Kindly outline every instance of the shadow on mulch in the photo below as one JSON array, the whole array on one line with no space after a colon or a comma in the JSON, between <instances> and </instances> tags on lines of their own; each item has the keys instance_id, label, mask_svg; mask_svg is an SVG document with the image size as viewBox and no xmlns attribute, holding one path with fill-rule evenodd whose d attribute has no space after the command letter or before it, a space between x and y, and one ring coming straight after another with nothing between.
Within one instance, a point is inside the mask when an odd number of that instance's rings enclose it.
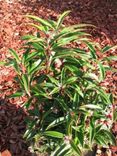
<instances>
[{"instance_id":1,"label":"shadow on mulch","mask_svg":"<svg viewBox=\"0 0 117 156\"><path fill-rule=\"evenodd\" d=\"M66 10L71 10L70 18L69 23L71 20L71 23L89 23L94 25L98 27L100 32L102 32L106 34L113 42L117 41L117 0L101 0L103 1L97 0L27 0L20 2L27 7L31 8L33 9L29 12L37 15L49 17L52 19L56 19L56 14L55 16L54 12L59 14ZM44 11L43 9L44 6Z\"/></svg>"},{"instance_id":2,"label":"shadow on mulch","mask_svg":"<svg viewBox=\"0 0 117 156\"><path fill-rule=\"evenodd\" d=\"M26 129L25 119L27 115L26 114L22 108L17 108L14 104L10 104L7 100L0 99L0 152L7 150L11 153L12 156L36 156L28 151L28 146L23 138L23 135Z\"/></svg>"}]
</instances>

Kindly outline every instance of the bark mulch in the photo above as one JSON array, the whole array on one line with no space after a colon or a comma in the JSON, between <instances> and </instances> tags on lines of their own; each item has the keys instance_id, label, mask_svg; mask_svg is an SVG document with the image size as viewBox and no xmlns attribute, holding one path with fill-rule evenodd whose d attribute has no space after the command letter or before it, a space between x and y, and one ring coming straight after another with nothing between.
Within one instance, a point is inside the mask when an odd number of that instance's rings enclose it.
<instances>
[{"instance_id":1,"label":"bark mulch","mask_svg":"<svg viewBox=\"0 0 117 156\"><path fill-rule=\"evenodd\" d=\"M117 43L117 0L0 0L0 61L6 60L6 57L10 57L8 50L9 48L13 48L16 50L21 47L22 43L21 38L24 34L34 33L34 30L27 25L28 20L23 16L28 13L29 14L37 15L43 18L56 20L59 14L66 10L71 10L70 15L66 18L65 23L67 25L79 23L87 23L94 24L98 28L95 30L89 30L92 35L92 39L100 43L102 47L106 45L113 45ZM13 80L13 78L15 75L14 71L10 68L2 66L0 66L0 151L2 152L2 156L30 156L34 155L28 151L28 147L23 138L23 134L26 128L25 122L24 121L27 115L25 111L21 106L25 100L24 98L8 100L6 95L9 95L16 91L17 85ZM115 105L117 105L117 75L116 71L114 72L109 71L107 74L106 79L103 83L108 89L108 90L114 94L115 100ZM117 55L117 51L113 50L106 55L114 56ZM113 127L114 134L117 135L117 123L115 123ZM111 66L117 70L117 62L111 62ZM117 148L112 146L113 156L116 156Z\"/></svg>"}]
</instances>

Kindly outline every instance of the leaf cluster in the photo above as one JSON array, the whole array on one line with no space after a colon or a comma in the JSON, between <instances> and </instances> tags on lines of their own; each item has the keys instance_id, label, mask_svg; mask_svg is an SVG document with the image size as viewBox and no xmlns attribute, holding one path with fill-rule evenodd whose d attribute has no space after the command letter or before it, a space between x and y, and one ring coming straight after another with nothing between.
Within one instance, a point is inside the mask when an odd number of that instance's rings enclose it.
<instances>
[{"instance_id":1,"label":"leaf cluster","mask_svg":"<svg viewBox=\"0 0 117 156\"><path fill-rule=\"evenodd\" d=\"M27 15L25 16L37 22L38 24L30 23L30 25L37 28L37 35L29 35L22 37L26 42L24 46L24 52L22 58L19 57L16 51L9 49L14 59L10 59L9 64L12 65L17 73L17 77L16 79L20 86L19 90L14 94L10 96L13 97L27 96L27 101L24 105L30 117L27 121L27 130L24 136L28 141L34 141L34 150L38 151L39 150L37 142L42 144L45 148L49 150L51 156L77 155L81 156L85 150L92 149L95 144L103 146L107 146L115 143L115 139L107 126L100 122L102 120L106 120L105 110L111 105L113 104L112 95L105 92L104 88L100 86L100 82L104 80L106 71L111 68L103 64L111 58L99 60L95 50L97 49L104 53L113 47L106 47L102 49L92 42L89 34L85 31L87 27L93 27L92 25L86 24L81 24L69 26L67 27L63 25L63 21L70 11L66 11L59 17L57 22L49 20L48 21L32 15ZM78 45L74 48L70 45L79 42L87 47L88 51L78 46Z\"/></svg>"}]
</instances>

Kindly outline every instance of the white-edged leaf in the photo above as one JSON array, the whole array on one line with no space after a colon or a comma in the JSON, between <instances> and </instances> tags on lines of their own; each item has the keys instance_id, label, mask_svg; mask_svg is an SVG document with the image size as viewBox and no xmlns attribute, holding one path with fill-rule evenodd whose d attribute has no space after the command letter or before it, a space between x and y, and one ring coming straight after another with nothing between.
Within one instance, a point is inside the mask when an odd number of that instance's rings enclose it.
<instances>
[{"instance_id":1,"label":"white-edged leaf","mask_svg":"<svg viewBox=\"0 0 117 156\"><path fill-rule=\"evenodd\" d=\"M86 108L91 109L97 109L102 110L102 108L100 106L92 104L86 104L88 105L84 105L79 108L82 109L88 109Z\"/></svg>"},{"instance_id":2,"label":"white-edged leaf","mask_svg":"<svg viewBox=\"0 0 117 156\"><path fill-rule=\"evenodd\" d=\"M81 156L82 153L79 147L77 147L79 146L75 144L74 141L71 141L70 144L73 149L78 155L79 156Z\"/></svg>"},{"instance_id":3,"label":"white-edged leaf","mask_svg":"<svg viewBox=\"0 0 117 156\"><path fill-rule=\"evenodd\" d=\"M71 12L69 11L65 11L61 16L60 14L59 20L58 18L56 29L58 30L63 22L64 18Z\"/></svg>"},{"instance_id":4,"label":"white-edged leaf","mask_svg":"<svg viewBox=\"0 0 117 156\"><path fill-rule=\"evenodd\" d=\"M77 88L75 88L78 93L81 97L84 97L83 93L81 89L77 84L76 87Z\"/></svg>"},{"instance_id":5,"label":"white-edged leaf","mask_svg":"<svg viewBox=\"0 0 117 156\"><path fill-rule=\"evenodd\" d=\"M51 28L53 28L52 23L51 25L49 21L48 23L48 21L43 19L36 16L30 15L26 15L26 17L30 18L38 22L43 25L47 26Z\"/></svg>"},{"instance_id":6,"label":"white-edged leaf","mask_svg":"<svg viewBox=\"0 0 117 156\"><path fill-rule=\"evenodd\" d=\"M28 25L30 25L38 29L39 30L44 32L45 34L46 30L45 27L41 25L42 26L38 25L37 25L33 23L28 23Z\"/></svg>"},{"instance_id":7,"label":"white-edged leaf","mask_svg":"<svg viewBox=\"0 0 117 156\"><path fill-rule=\"evenodd\" d=\"M53 83L58 86L59 83L58 80L57 80L53 77L48 75L48 77L52 83Z\"/></svg>"},{"instance_id":8,"label":"white-edged leaf","mask_svg":"<svg viewBox=\"0 0 117 156\"><path fill-rule=\"evenodd\" d=\"M87 73L87 75L86 73L84 77L86 78L90 78L93 79L97 81L99 81L98 76L96 74L92 73Z\"/></svg>"},{"instance_id":9,"label":"white-edged leaf","mask_svg":"<svg viewBox=\"0 0 117 156\"><path fill-rule=\"evenodd\" d=\"M60 88L59 90L59 87L55 87L49 94L50 95L52 95L59 92Z\"/></svg>"},{"instance_id":10,"label":"white-edged leaf","mask_svg":"<svg viewBox=\"0 0 117 156\"><path fill-rule=\"evenodd\" d=\"M24 88L27 94L30 96L29 87L29 85L28 76L25 74L22 75L22 80Z\"/></svg>"},{"instance_id":11,"label":"white-edged leaf","mask_svg":"<svg viewBox=\"0 0 117 156\"><path fill-rule=\"evenodd\" d=\"M114 61L117 61L117 56L108 56L110 57L106 57L102 60Z\"/></svg>"},{"instance_id":12,"label":"white-edged leaf","mask_svg":"<svg viewBox=\"0 0 117 156\"><path fill-rule=\"evenodd\" d=\"M94 44L90 42L86 41L84 41L88 47L92 56L93 59L96 59L97 58L96 51L94 47Z\"/></svg>"},{"instance_id":13,"label":"white-edged leaf","mask_svg":"<svg viewBox=\"0 0 117 156\"><path fill-rule=\"evenodd\" d=\"M117 45L113 46L105 46L102 50L103 53L108 52L108 51L117 49Z\"/></svg>"},{"instance_id":14,"label":"white-edged leaf","mask_svg":"<svg viewBox=\"0 0 117 156\"><path fill-rule=\"evenodd\" d=\"M76 80L79 78L75 77L71 77L67 79L66 80L64 83L64 85L66 85L76 82Z\"/></svg>"},{"instance_id":15,"label":"white-edged leaf","mask_svg":"<svg viewBox=\"0 0 117 156\"><path fill-rule=\"evenodd\" d=\"M60 117L56 119L51 123L50 123L46 129L47 130L60 124L66 121L66 118L64 117Z\"/></svg>"},{"instance_id":16,"label":"white-edged leaf","mask_svg":"<svg viewBox=\"0 0 117 156\"><path fill-rule=\"evenodd\" d=\"M64 156L68 153L70 149L70 145L68 144L69 145L65 144L61 144L63 145L57 147L54 152L51 152L53 153L49 156Z\"/></svg>"},{"instance_id":17,"label":"white-edged leaf","mask_svg":"<svg viewBox=\"0 0 117 156\"><path fill-rule=\"evenodd\" d=\"M100 81L104 80L105 76L105 69L103 65L99 62L98 65L100 72Z\"/></svg>"},{"instance_id":18,"label":"white-edged leaf","mask_svg":"<svg viewBox=\"0 0 117 156\"><path fill-rule=\"evenodd\" d=\"M10 52L15 59L16 59L17 63L20 63L20 59L18 55L15 50L11 49L9 49Z\"/></svg>"},{"instance_id":19,"label":"white-edged leaf","mask_svg":"<svg viewBox=\"0 0 117 156\"><path fill-rule=\"evenodd\" d=\"M39 66L41 62L41 59L39 59L33 63L31 69L29 70L29 74L33 73L39 68L41 68Z\"/></svg>"}]
</instances>

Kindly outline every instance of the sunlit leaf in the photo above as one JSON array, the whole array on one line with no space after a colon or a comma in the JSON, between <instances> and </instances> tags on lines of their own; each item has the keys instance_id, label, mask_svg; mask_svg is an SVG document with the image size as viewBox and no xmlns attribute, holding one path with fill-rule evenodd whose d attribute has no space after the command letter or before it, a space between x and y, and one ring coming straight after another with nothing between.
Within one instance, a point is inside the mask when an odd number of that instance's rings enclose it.
<instances>
[{"instance_id":1,"label":"sunlit leaf","mask_svg":"<svg viewBox=\"0 0 117 156\"><path fill-rule=\"evenodd\" d=\"M105 46L102 50L103 53L107 52L111 50L116 50L117 49L117 45L113 46Z\"/></svg>"},{"instance_id":2,"label":"sunlit leaf","mask_svg":"<svg viewBox=\"0 0 117 156\"><path fill-rule=\"evenodd\" d=\"M86 104L88 105L84 105L79 108L82 109L86 109L84 108L89 109L97 109L102 110L102 108L100 106L91 104Z\"/></svg>"},{"instance_id":3,"label":"sunlit leaf","mask_svg":"<svg viewBox=\"0 0 117 156\"><path fill-rule=\"evenodd\" d=\"M53 28L52 24L46 20L43 20L43 19L36 16L30 15L26 15L26 17L30 18L37 21L38 22L43 25L47 26L51 28Z\"/></svg>"},{"instance_id":4,"label":"sunlit leaf","mask_svg":"<svg viewBox=\"0 0 117 156\"><path fill-rule=\"evenodd\" d=\"M64 134L56 131L45 131L43 134L43 135L56 138L63 138Z\"/></svg>"},{"instance_id":5,"label":"sunlit leaf","mask_svg":"<svg viewBox=\"0 0 117 156\"><path fill-rule=\"evenodd\" d=\"M57 24L56 29L58 30L63 22L64 19L70 12L71 11L67 11L65 12L61 15L60 16L57 22Z\"/></svg>"},{"instance_id":6,"label":"sunlit leaf","mask_svg":"<svg viewBox=\"0 0 117 156\"><path fill-rule=\"evenodd\" d=\"M105 69L103 65L99 62L98 64L100 72L100 79L101 81L104 80L105 76Z\"/></svg>"},{"instance_id":7,"label":"sunlit leaf","mask_svg":"<svg viewBox=\"0 0 117 156\"><path fill-rule=\"evenodd\" d=\"M91 42L86 42L85 40L85 42L89 49L93 59L97 59L96 51L93 45L94 44L89 43Z\"/></svg>"},{"instance_id":8,"label":"sunlit leaf","mask_svg":"<svg viewBox=\"0 0 117 156\"><path fill-rule=\"evenodd\" d=\"M15 59L16 59L17 63L20 63L20 59L16 51L12 49L9 49L10 52Z\"/></svg>"},{"instance_id":9,"label":"sunlit leaf","mask_svg":"<svg viewBox=\"0 0 117 156\"><path fill-rule=\"evenodd\" d=\"M29 87L29 83L28 76L25 74L23 74L22 77L22 79L26 93L30 96Z\"/></svg>"}]
</instances>

